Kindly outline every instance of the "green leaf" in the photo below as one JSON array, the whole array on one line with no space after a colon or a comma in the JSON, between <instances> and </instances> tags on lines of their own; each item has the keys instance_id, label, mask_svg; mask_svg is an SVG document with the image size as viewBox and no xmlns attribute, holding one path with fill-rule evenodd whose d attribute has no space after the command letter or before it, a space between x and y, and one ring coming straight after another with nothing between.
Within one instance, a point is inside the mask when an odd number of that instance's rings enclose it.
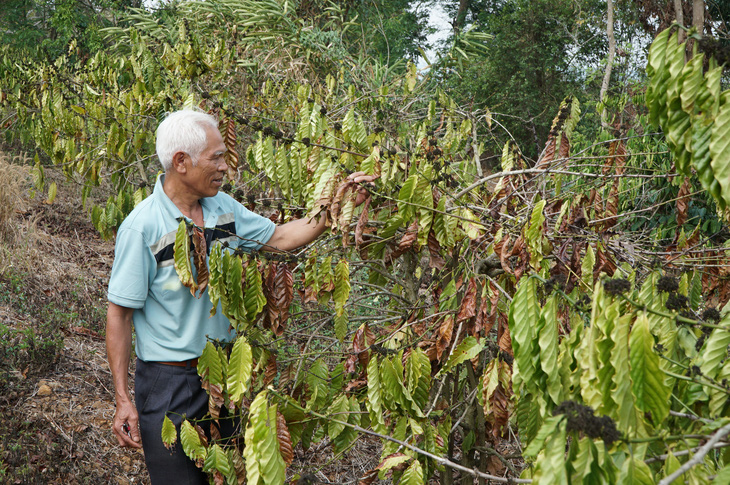
<instances>
[{"instance_id":1,"label":"green leaf","mask_svg":"<svg viewBox=\"0 0 730 485\"><path fill-rule=\"evenodd\" d=\"M335 314L334 319L334 325L335 335L340 342L344 342L348 332L348 325L349 319L346 311L344 309L340 315Z\"/></svg>"},{"instance_id":2,"label":"green leaf","mask_svg":"<svg viewBox=\"0 0 730 485\"><path fill-rule=\"evenodd\" d=\"M714 482L719 485L725 485L730 484L730 463L720 470L715 477Z\"/></svg>"},{"instance_id":3,"label":"green leaf","mask_svg":"<svg viewBox=\"0 0 730 485\"><path fill-rule=\"evenodd\" d=\"M441 197L437 206L433 218L433 229L437 240L443 249L449 249L453 247L455 243L455 237L454 230L458 221L452 216L445 214L446 210L446 197Z\"/></svg>"},{"instance_id":4,"label":"green leaf","mask_svg":"<svg viewBox=\"0 0 730 485\"><path fill-rule=\"evenodd\" d=\"M225 285L221 285L221 298L223 314L231 320L236 326L239 331L239 324L243 322L245 318L245 311L243 301L243 289L241 284L243 271L241 258L225 251L223 255L223 264L222 273L225 277ZM222 292L225 287L225 294Z\"/></svg>"},{"instance_id":5,"label":"green leaf","mask_svg":"<svg viewBox=\"0 0 730 485\"><path fill-rule=\"evenodd\" d=\"M335 303L336 311L337 315L340 316L344 313L344 306L349 298L350 290L350 275L348 262L344 259L340 259L335 268L335 287L333 293L333 299Z\"/></svg>"},{"instance_id":6,"label":"green leaf","mask_svg":"<svg viewBox=\"0 0 730 485\"><path fill-rule=\"evenodd\" d=\"M727 328L715 328L707 339L701 351L700 364L699 362L700 369L703 375L709 378L714 378L719 371L721 362L727 358L728 348L730 344L730 330L726 330L730 327L730 313L726 313L719 325Z\"/></svg>"},{"instance_id":7,"label":"green leaf","mask_svg":"<svg viewBox=\"0 0 730 485\"><path fill-rule=\"evenodd\" d=\"M528 245L530 256L530 264L535 270L539 271L541 267L540 263L543 257L542 250L542 236L543 226L545 219L543 212L546 202L545 200L540 200L533 208L529 224L525 232L525 239Z\"/></svg>"},{"instance_id":8,"label":"green leaf","mask_svg":"<svg viewBox=\"0 0 730 485\"><path fill-rule=\"evenodd\" d=\"M177 230L174 245L174 266L181 282L185 286L190 288L191 294L195 295L197 288L197 284L193 275L190 250L190 243L186 221L182 218Z\"/></svg>"},{"instance_id":9,"label":"green leaf","mask_svg":"<svg viewBox=\"0 0 730 485\"><path fill-rule=\"evenodd\" d=\"M243 453L246 463L247 479L248 483L253 485L266 484L279 485L284 483L286 465L280 453L277 435L277 406L269 404L267 391L262 391L256 397L249 408L249 417L244 436L245 444Z\"/></svg>"},{"instance_id":10,"label":"green leaf","mask_svg":"<svg viewBox=\"0 0 730 485\"><path fill-rule=\"evenodd\" d=\"M205 446L201 443L200 436L191 423L186 418L182 423L180 431L180 438L183 450L190 459L197 462L205 460L207 453Z\"/></svg>"},{"instance_id":11,"label":"green leaf","mask_svg":"<svg viewBox=\"0 0 730 485\"><path fill-rule=\"evenodd\" d=\"M581 280L588 291L593 291L593 269L595 265L595 255L594 251L592 247L589 242L586 251L586 253L581 264Z\"/></svg>"},{"instance_id":12,"label":"green leaf","mask_svg":"<svg viewBox=\"0 0 730 485\"><path fill-rule=\"evenodd\" d=\"M435 377L438 378L449 372L460 364L477 356L484 349L485 345L472 336L468 336L457 346L449 357L446 363Z\"/></svg>"},{"instance_id":13,"label":"green leaf","mask_svg":"<svg viewBox=\"0 0 730 485\"><path fill-rule=\"evenodd\" d=\"M406 470L403 474L399 483L401 485L424 485L424 475L422 467L418 460L414 459L411 465Z\"/></svg>"},{"instance_id":14,"label":"green leaf","mask_svg":"<svg viewBox=\"0 0 730 485\"><path fill-rule=\"evenodd\" d=\"M413 458L409 456L402 453L397 453L390 455L381 461L377 468L379 471L378 476L381 480L385 479L387 472L396 467L413 459Z\"/></svg>"},{"instance_id":15,"label":"green leaf","mask_svg":"<svg viewBox=\"0 0 730 485\"><path fill-rule=\"evenodd\" d=\"M231 472L231 464L225 451L217 444L213 444L209 449L206 457L204 463L203 471L207 473L218 472L225 476L229 475Z\"/></svg>"},{"instance_id":16,"label":"green leaf","mask_svg":"<svg viewBox=\"0 0 730 485\"><path fill-rule=\"evenodd\" d=\"M214 385L219 385L223 384L223 365L218 351L212 342L208 341L199 359L197 368L199 375L203 376L203 379Z\"/></svg>"},{"instance_id":17,"label":"green leaf","mask_svg":"<svg viewBox=\"0 0 730 485\"><path fill-rule=\"evenodd\" d=\"M326 364L322 359L318 359L312 364L306 377L306 381L310 391L310 398L307 403L307 409L319 409L325 404L329 394L328 385L329 371Z\"/></svg>"},{"instance_id":18,"label":"green leaf","mask_svg":"<svg viewBox=\"0 0 730 485\"><path fill-rule=\"evenodd\" d=\"M723 210L726 207L730 206L730 103L726 102L720 109L715 119L709 148L711 159L711 166L715 180L719 183L721 190L719 193L710 192Z\"/></svg>"},{"instance_id":19,"label":"green leaf","mask_svg":"<svg viewBox=\"0 0 730 485\"><path fill-rule=\"evenodd\" d=\"M166 415L163 420L161 435L162 441L167 449L172 449L174 444L177 442L177 432L176 428L174 424L170 418Z\"/></svg>"},{"instance_id":20,"label":"green leaf","mask_svg":"<svg viewBox=\"0 0 730 485\"><path fill-rule=\"evenodd\" d=\"M218 304L221 298L221 293L226 290L221 288L221 284L224 279L223 275L222 246L221 244L214 244L211 249L209 259L209 270L208 293L212 306L210 312L210 316L214 316L216 314Z\"/></svg>"},{"instance_id":21,"label":"green leaf","mask_svg":"<svg viewBox=\"0 0 730 485\"><path fill-rule=\"evenodd\" d=\"M391 400L397 403L407 412L413 416L421 418L424 417L422 410L416 404L407 388L404 386L403 379L402 368L396 369L396 363L385 358L381 363L380 368L380 375L385 389Z\"/></svg>"},{"instance_id":22,"label":"green leaf","mask_svg":"<svg viewBox=\"0 0 730 485\"><path fill-rule=\"evenodd\" d=\"M633 456L629 455L629 457L625 460L619 476L619 480L618 483L622 485L655 485L652 472L648 465L642 461L634 458Z\"/></svg>"},{"instance_id":23,"label":"green leaf","mask_svg":"<svg viewBox=\"0 0 730 485\"><path fill-rule=\"evenodd\" d=\"M651 413L654 425L659 426L668 414L671 394L671 389L666 387L664 381L664 375L659 366L659 358L653 349L654 345L654 339L649 328L649 321L645 312L641 312L635 321L629 337L632 386L633 393L636 400L636 405L640 410Z\"/></svg>"},{"instance_id":24,"label":"green leaf","mask_svg":"<svg viewBox=\"0 0 730 485\"><path fill-rule=\"evenodd\" d=\"M663 472L664 477L668 476L675 472L679 467L680 469L681 464L671 451L670 451L664 463Z\"/></svg>"},{"instance_id":25,"label":"green leaf","mask_svg":"<svg viewBox=\"0 0 730 485\"><path fill-rule=\"evenodd\" d=\"M431 377L431 364L429 358L422 349L416 347L409 353L406 363L406 377L407 387L411 394L417 406L423 410L426 406L429 399L432 380Z\"/></svg>"},{"instance_id":26,"label":"green leaf","mask_svg":"<svg viewBox=\"0 0 730 485\"><path fill-rule=\"evenodd\" d=\"M327 413L329 417L334 419L334 420L346 422L348 421L348 414L350 409L350 405L349 401L345 395L341 394L332 404L328 409ZM346 427L345 424L333 421L328 421L328 435L332 441L341 434Z\"/></svg>"},{"instance_id":27,"label":"green leaf","mask_svg":"<svg viewBox=\"0 0 730 485\"><path fill-rule=\"evenodd\" d=\"M367 367L367 395L366 406L368 409L373 430L379 433L383 433L386 431L384 417L384 413L385 409L383 403L383 388L381 383L379 365L377 359L373 356L370 360Z\"/></svg>"},{"instance_id":28,"label":"green leaf","mask_svg":"<svg viewBox=\"0 0 730 485\"><path fill-rule=\"evenodd\" d=\"M228 367L227 386L228 393L232 402L239 403L249 387L249 381L251 377L253 368L253 360L251 348L244 336L238 336L233 346L231 353Z\"/></svg>"},{"instance_id":29,"label":"green leaf","mask_svg":"<svg viewBox=\"0 0 730 485\"><path fill-rule=\"evenodd\" d=\"M726 404L730 398L730 392L727 390L721 390L714 388L708 388L708 385L705 389L709 391L710 397L709 408L710 416L719 417L725 416L728 414L723 412ZM720 383L726 382L730 382L730 359L727 359L717 375L716 375L715 380Z\"/></svg>"},{"instance_id":30,"label":"green leaf","mask_svg":"<svg viewBox=\"0 0 730 485\"><path fill-rule=\"evenodd\" d=\"M558 331L557 308L557 297L553 294L547 301L541 312L536 331L537 332L538 344L540 350L539 359L540 366L547 377L547 391L554 404L558 404L562 401L561 396L561 390L560 376L558 370Z\"/></svg>"},{"instance_id":31,"label":"green leaf","mask_svg":"<svg viewBox=\"0 0 730 485\"><path fill-rule=\"evenodd\" d=\"M263 292L263 286L261 272L259 271L256 259L250 259L246 269L246 285L243 302L246 313L246 318L249 322L253 323L258 315L264 308L266 304L266 298Z\"/></svg>"},{"instance_id":32,"label":"green leaf","mask_svg":"<svg viewBox=\"0 0 730 485\"><path fill-rule=\"evenodd\" d=\"M514 296L509 308L508 321L515 361L513 372L513 380L516 393L523 382L530 385L535 385L532 380L538 365L535 356L539 354L536 348L537 344L534 327L540 316L540 309L537 301L536 286L534 278L523 278Z\"/></svg>"},{"instance_id":33,"label":"green leaf","mask_svg":"<svg viewBox=\"0 0 730 485\"><path fill-rule=\"evenodd\" d=\"M403 221L410 221L413 217L415 213L414 206L411 204L418 181L418 174L412 174L403 184L400 191L399 191L397 204L398 208L398 212Z\"/></svg>"},{"instance_id":34,"label":"green leaf","mask_svg":"<svg viewBox=\"0 0 730 485\"><path fill-rule=\"evenodd\" d=\"M631 380L626 377L630 375L629 354L629 331L631 322L633 318L633 314L623 314L616 322L610 335L611 340L616 344L610 355L610 363L615 371L613 378L613 387L609 395L617 405L615 415L618 429L624 431L635 427L636 416L633 395L631 391Z\"/></svg>"},{"instance_id":35,"label":"green leaf","mask_svg":"<svg viewBox=\"0 0 730 485\"><path fill-rule=\"evenodd\" d=\"M524 451L523 455L527 458L535 458L541 450L544 449L547 440L557 432L558 432L561 426L565 429L563 422L564 418L563 414L546 418L534 439L532 440Z\"/></svg>"},{"instance_id":36,"label":"green leaf","mask_svg":"<svg viewBox=\"0 0 730 485\"><path fill-rule=\"evenodd\" d=\"M566 467L566 455L565 451L566 439L566 420L561 416L547 418L543 427L547 427L550 432L545 437L545 443L543 451L537 458L535 465L535 473L533 479L537 483L547 483L559 485L568 485L568 479ZM533 443L539 442L543 435L543 430L541 429ZM557 420L553 426L551 420Z\"/></svg>"}]
</instances>

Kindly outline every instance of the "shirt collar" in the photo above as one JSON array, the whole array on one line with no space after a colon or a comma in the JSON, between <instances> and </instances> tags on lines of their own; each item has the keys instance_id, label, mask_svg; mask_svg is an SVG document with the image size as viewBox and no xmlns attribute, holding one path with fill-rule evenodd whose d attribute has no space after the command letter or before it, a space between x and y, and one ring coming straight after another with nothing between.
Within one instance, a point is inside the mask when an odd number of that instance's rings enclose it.
<instances>
[{"instance_id":1,"label":"shirt collar","mask_svg":"<svg viewBox=\"0 0 730 485\"><path fill-rule=\"evenodd\" d=\"M160 200L163 206L170 216L179 221L184 217L188 222L192 222L190 219L183 215L179 208L171 201L165 192L163 187L165 174L161 173L158 177L153 192ZM219 205L215 197L208 197L200 199L200 201L203 211L205 227L215 227L217 221L218 209Z\"/></svg>"}]
</instances>

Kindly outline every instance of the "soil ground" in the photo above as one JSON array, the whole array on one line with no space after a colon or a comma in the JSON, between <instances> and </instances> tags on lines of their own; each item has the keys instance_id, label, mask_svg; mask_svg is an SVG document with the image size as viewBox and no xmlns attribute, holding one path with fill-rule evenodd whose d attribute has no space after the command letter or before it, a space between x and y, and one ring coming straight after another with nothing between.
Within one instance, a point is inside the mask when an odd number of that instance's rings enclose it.
<instances>
[{"instance_id":1,"label":"soil ground","mask_svg":"<svg viewBox=\"0 0 730 485\"><path fill-rule=\"evenodd\" d=\"M78 196L80 187L47 170L46 176L58 183L57 197L52 204L46 203L44 193L30 199L27 186L14 208L15 214L5 226L0 263L0 326L3 336L0 370L0 483L88 483L137 484L148 483L141 452L119 448L109 428L114 411L112 379L106 360L104 339L106 283L113 258L113 243L100 238Z\"/></svg>"}]
</instances>

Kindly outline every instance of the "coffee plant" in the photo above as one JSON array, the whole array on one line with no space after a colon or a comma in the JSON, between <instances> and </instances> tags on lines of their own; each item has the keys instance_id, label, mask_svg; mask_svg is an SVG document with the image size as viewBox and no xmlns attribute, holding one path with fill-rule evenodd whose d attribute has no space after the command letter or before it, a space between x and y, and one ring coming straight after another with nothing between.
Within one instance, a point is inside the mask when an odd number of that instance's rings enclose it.
<instances>
[{"instance_id":1,"label":"coffee plant","mask_svg":"<svg viewBox=\"0 0 730 485\"><path fill-rule=\"evenodd\" d=\"M209 397L210 438L196 422L184 419L178 428L166 417L161 437L168 446L179 439L186 453L217 483L284 483L296 448L326 444L340 457L365 433L382 441L379 464L359 479L365 485L387 477L400 484L451 483L670 483L680 476L691 484L730 480L730 457L727 453L730 366L729 257L722 230L711 231L689 213L697 200L717 213L720 228L730 201L727 92L720 91L722 67L698 54L685 62L685 49L668 30L651 47L646 98L650 120L664 129L674 169L637 116L629 134L624 127L587 144L577 141L582 107L574 97L563 102L538 161L526 160L513 142L499 148L499 172L486 173L480 159L493 118L457 105L431 76L411 64L394 69L369 60L330 57L322 36L300 35L308 26L284 3L267 0L180 3L178 17L131 11L123 25L105 31L116 44L106 52L80 59L69 44L69 55L43 65L30 64L5 47L0 49L0 95L7 136L37 146L35 178L43 189L43 156L81 184L87 196L104 178L118 191L105 205L88 209L99 232L110 237L126 215L144 197L158 170L152 157L154 128L169 110L192 106L217 114L228 151L228 191L252 210L261 210L278 223L297 218L326 218L330 233L308 247L291 253L241 253L222 243L206 248L199 228L181 222L175 238L175 266L182 283L227 316L236 335L232 343L208 342L197 367ZM672 208L677 222L659 233L641 232L635 219L658 208ZM364 203L356 208L357 187L344 181L354 170L377 176ZM526 467L519 471L496 450L503 439L517 440ZM241 433L223 440L216 424L232 416L241 421ZM652 183L664 183L671 196L659 201L646 198ZM469 51L452 53L468 63ZM698 180L710 197L693 188Z\"/></svg>"}]
</instances>

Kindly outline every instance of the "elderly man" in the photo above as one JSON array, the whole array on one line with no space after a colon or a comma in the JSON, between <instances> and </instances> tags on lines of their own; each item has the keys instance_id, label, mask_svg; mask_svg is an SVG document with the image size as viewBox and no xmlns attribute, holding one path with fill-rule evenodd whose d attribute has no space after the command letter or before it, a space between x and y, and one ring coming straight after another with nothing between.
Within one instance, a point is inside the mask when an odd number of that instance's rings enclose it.
<instances>
[{"instance_id":1,"label":"elderly man","mask_svg":"<svg viewBox=\"0 0 730 485\"><path fill-rule=\"evenodd\" d=\"M179 221L183 218L203 229L208 245L227 241L231 247L239 246L245 249L291 250L313 241L325 230L325 218L296 220L277 226L270 221L249 211L229 196L219 192L227 167L225 160L226 148L214 117L197 111L183 110L171 114L158 126L156 148L165 173L159 177L152 195L137 206L121 225L117 234L114 263L109 284L106 336L107 353L115 388L116 410L113 422L113 430L120 445L144 449L145 459L153 484L207 483L205 476L184 454L179 444L174 452L165 449L161 440L161 424L166 413L178 425L182 416L201 419L207 411L207 394L202 390L196 367L207 339L230 340L229 323L220 310L210 318L211 303L206 290L201 298L195 298L180 283L173 263L173 245ZM135 402L130 396L127 373L131 351L133 324L136 338ZM374 178L357 172L348 178L356 183L370 181Z\"/></svg>"}]
</instances>

